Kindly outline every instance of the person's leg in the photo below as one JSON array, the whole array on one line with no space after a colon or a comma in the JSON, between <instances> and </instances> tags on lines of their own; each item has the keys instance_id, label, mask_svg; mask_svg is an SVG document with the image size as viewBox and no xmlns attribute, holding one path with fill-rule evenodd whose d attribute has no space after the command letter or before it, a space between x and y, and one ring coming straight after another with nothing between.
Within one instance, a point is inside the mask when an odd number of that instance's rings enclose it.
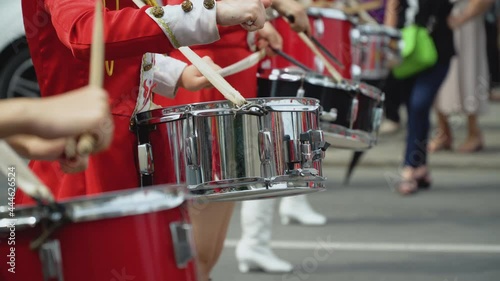
<instances>
[{"instance_id":1,"label":"person's leg","mask_svg":"<svg viewBox=\"0 0 500 281\"><path fill-rule=\"evenodd\" d=\"M212 269L216 263L221 253L226 235L229 222L234 206L234 202L219 202L217 203L191 204L189 207L189 213L193 229L193 233L196 251L197 265L199 271L200 281L207 281L209 280Z\"/></svg>"},{"instance_id":2,"label":"person's leg","mask_svg":"<svg viewBox=\"0 0 500 281\"><path fill-rule=\"evenodd\" d=\"M500 62L498 44L498 39L497 24L492 22L485 21L486 40L488 63L488 67L490 75L490 85L492 88L499 85L500 81Z\"/></svg>"},{"instance_id":3,"label":"person's leg","mask_svg":"<svg viewBox=\"0 0 500 281\"><path fill-rule=\"evenodd\" d=\"M381 89L385 94L384 108L385 112L385 119L381 126L380 131L381 134L384 134L396 132L400 126L400 117L399 110L401 102L401 92L399 88L400 81L394 78L391 73L387 79L384 85Z\"/></svg>"},{"instance_id":4,"label":"person's leg","mask_svg":"<svg viewBox=\"0 0 500 281\"><path fill-rule=\"evenodd\" d=\"M407 106L408 110L408 131L405 155L403 173L402 171L403 182L399 187L399 191L403 194L408 194L417 190L416 174L423 174L422 177L426 176L427 172L426 163L427 165L427 147L430 124L429 116L432 105L439 89L446 76L450 64L443 64L439 63L431 69L417 76L414 86L409 98Z\"/></svg>"},{"instance_id":5,"label":"person's leg","mask_svg":"<svg viewBox=\"0 0 500 281\"><path fill-rule=\"evenodd\" d=\"M448 116L436 109L436 114L438 118L438 126L437 130L436 135L429 143L428 148L428 152L435 152L441 150L450 150L452 145L452 132L448 120Z\"/></svg>"},{"instance_id":6,"label":"person's leg","mask_svg":"<svg viewBox=\"0 0 500 281\"><path fill-rule=\"evenodd\" d=\"M259 269L268 272L290 272L293 268L291 264L281 259L274 254L270 246L272 231L274 212L276 199L266 199L262 200L251 200L242 202L241 215L242 236L236 248L236 257L238 261L239 270L244 273L254 269Z\"/></svg>"},{"instance_id":7,"label":"person's leg","mask_svg":"<svg viewBox=\"0 0 500 281\"><path fill-rule=\"evenodd\" d=\"M468 117L468 135L466 140L457 150L464 153L469 153L478 151L483 148L483 142L481 130L479 126L478 118L478 114L469 114Z\"/></svg>"}]
</instances>

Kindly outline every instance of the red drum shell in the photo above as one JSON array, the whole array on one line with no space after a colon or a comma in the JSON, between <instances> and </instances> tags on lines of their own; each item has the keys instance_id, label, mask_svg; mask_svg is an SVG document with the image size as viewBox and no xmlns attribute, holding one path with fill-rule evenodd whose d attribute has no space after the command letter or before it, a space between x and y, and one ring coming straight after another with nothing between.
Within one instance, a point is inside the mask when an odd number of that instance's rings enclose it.
<instances>
[{"instance_id":1,"label":"red drum shell","mask_svg":"<svg viewBox=\"0 0 500 281\"><path fill-rule=\"evenodd\" d=\"M330 60L330 62L339 72L344 78L351 79L351 67L352 61L350 32L354 25L349 20L344 13L339 10L323 8L309 8L308 12L313 36L324 46L343 64L343 69ZM287 22L281 18L277 18L271 22L283 38L283 52L293 57L305 65L317 72L329 75L327 70L321 62L300 38L295 31L292 30ZM261 61L260 66L261 70L280 69L292 66L290 62L280 56L276 56L271 58L268 57Z\"/></svg>"},{"instance_id":2,"label":"red drum shell","mask_svg":"<svg viewBox=\"0 0 500 281\"><path fill-rule=\"evenodd\" d=\"M174 244L170 227L172 223L189 223L186 205L184 204L174 208L142 214L65 224L52 235L49 240L58 240L60 244L64 281L113 280L134 280L149 281L168 280L197 281L197 276L193 259L180 269L177 264L174 253ZM33 228L15 230L15 246L8 246L4 237L0 246L0 261L2 265L0 272L0 281L44 281L42 266L38 251L29 250L29 243L40 236L42 226L38 225ZM11 267L7 264L7 255L11 247L15 247L15 275L7 270ZM50 281L59 279L53 277ZM9 233L0 233L4 236Z\"/></svg>"}]
</instances>

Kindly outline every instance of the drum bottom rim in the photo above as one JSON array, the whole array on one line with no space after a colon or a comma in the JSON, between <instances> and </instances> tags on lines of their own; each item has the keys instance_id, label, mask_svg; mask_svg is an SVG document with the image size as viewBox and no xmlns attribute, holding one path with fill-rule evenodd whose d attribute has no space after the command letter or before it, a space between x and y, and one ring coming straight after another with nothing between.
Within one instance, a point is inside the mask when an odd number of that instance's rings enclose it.
<instances>
[{"instance_id":1,"label":"drum bottom rim","mask_svg":"<svg viewBox=\"0 0 500 281\"><path fill-rule=\"evenodd\" d=\"M312 187L306 186L301 187L297 186L276 189L264 187L260 189L247 190L233 191L221 193L202 194L191 194L192 199L201 201L206 202L219 202L240 201L255 200L273 198L279 198L283 197L307 194L326 190L326 188L321 184L317 185L313 185Z\"/></svg>"},{"instance_id":2,"label":"drum bottom rim","mask_svg":"<svg viewBox=\"0 0 500 281\"><path fill-rule=\"evenodd\" d=\"M321 124L321 128L323 131L325 140L331 142L331 146L335 148L348 149L356 149L363 150L370 149L376 143L377 139L373 135L373 133L368 133L363 131L357 130L348 129L342 126L334 124L322 122Z\"/></svg>"}]
</instances>

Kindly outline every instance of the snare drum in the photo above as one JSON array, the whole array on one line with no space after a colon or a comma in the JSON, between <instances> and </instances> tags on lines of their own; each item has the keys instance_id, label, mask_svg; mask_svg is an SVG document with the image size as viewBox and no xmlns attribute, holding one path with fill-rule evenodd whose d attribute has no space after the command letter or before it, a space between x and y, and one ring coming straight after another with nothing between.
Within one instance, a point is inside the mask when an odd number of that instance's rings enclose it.
<instances>
[{"instance_id":1,"label":"snare drum","mask_svg":"<svg viewBox=\"0 0 500 281\"><path fill-rule=\"evenodd\" d=\"M351 78L351 67L352 63L350 34L354 23L352 18L350 18L340 10L329 8L310 7L308 10L308 14L312 21L312 35L324 46L342 63L343 67L340 67L331 61L332 64L344 78L349 79ZM329 76L329 73L320 59L315 56L315 68L318 72Z\"/></svg>"},{"instance_id":2,"label":"snare drum","mask_svg":"<svg viewBox=\"0 0 500 281\"><path fill-rule=\"evenodd\" d=\"M343 77L350 78L351 54L351 45L349 35L352 27L352 23L342 11L334 9L322 8L308 8L309 19L313 36L323 45L343 64L344 68L338 67L333 61L332 63ZM300 38L295 31L293 31L287 22L281 18L277 18L271 22L283 38L283 52L291 56L311 69L320 73L329 74L321 60L317 57L314 54ZM264 70L280 69L293 66L290 62L279 56L267 57L260 63L260 70Z\"/></svg>"},{"instance_id":3,"label":"snare drum","mask_svg":"<svg viewBox=\"0 0 500 281\"><path fill-rule=\"evenodd\" d=\"M392 66L397 64L401 59L400 50L401 52L401 35L399 31L395 29L378 25L359 25L351 31L352 53L352 64L351 71L354 79L375 80L386 79Z\"/></svg>"},{"instance_id":4,"label":"snare drum","mask_svg":"<svg viewBox=\"0 0 500 281\"><path fill-rule=\"evenodd\" d=\"M364 79L373 80L385 78L388 74L388 70L384 64L385 57L384 50L386 43L386 35L383 28L377 25L360 25L351 31L352 52L353 62L351 73L352 71L354 79Z\"/></svg>"},{"instance_id":5,"label":"snare drum","mask_svg":"<svg viewBox=\"0 0 500 281\"><path fill-rule=\"evenodd\" d=\"M7 281L47 281L132 280L154 281L161 280L176 280L193 281L197 280L192 251L191 227L189 223L185 200L186 188L181 186L169 186L138 190L106 193L99 196L80 198L62 202L56 210L38 206L16 208L12 217L8 208L0 209L0 235L3 235L0 245L2 267L0 271L0 279ZM39 238L48 230L49 235L41 243L37 250L30 250L30 243Z\"/></svg>"},{"instance_id":6,"label":"snare drum","mask_svg":"<svg viewBox=\"0 0 500 281\"><path fill-rule=\"evenodd\" d=\"M334 148L365 149L372 147L376 142L383 111L384 94L376 88L364 83L357 84L347 81L338 84L328 77L316 74L306 73L299 71L293 72L285 70L274 70L265 75L258 75L258 96L284 97L295 96L305 96L319 99L322 109L320 127L324 134L325 138Z\"/></svg>"},{"instance_id":7,"label":"snare drum","mask_svg":"<svg viewBox=\"0 0 500 281\"><path fill-rule=\"evenodd\" d=\"M153 164L158 157L172 161L170 165L154 165L154 171L149 171L152 178L152 184L159 184L158 179L163 174L175 174L178 182L186 182L192 193L202 196L212 201L244 200L305 193L322 189L321 161L324 157L325 145L322 132L319 128L319 101L311 98L268 98L246 100L254 106L237 109L228 101L218 101L192 104L184 107L158 109L138 114L136 118L140 134L141 146L149 147L150 156L146 157ZM296 188L290 188L289 182L308 183ZM164 147L169 147L169 154L160 154L158 150L165 152Z\"/></svg>"}]
</instances>

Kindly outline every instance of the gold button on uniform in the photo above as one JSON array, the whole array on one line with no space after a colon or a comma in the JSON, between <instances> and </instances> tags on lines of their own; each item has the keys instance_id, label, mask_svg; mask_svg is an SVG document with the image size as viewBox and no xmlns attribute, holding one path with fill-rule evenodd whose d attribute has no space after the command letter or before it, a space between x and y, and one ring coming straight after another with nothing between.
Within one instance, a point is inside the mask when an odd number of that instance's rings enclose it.
<instances>
[{"instance_id":1,"label":"gold button on uniform","mask_svg":"<svg viewBox=\"0 0 500 281\"><path fill-rule=\"evenodd\" d=\"M156 7L152 7L151 13L152 13L154 17L159 18L163 17L164 13L164 12L163 8L159 6L154 6Z\"/></svg>"},{"instance_id":2,"label":"gold button on uniform","mask_svg":"<svg viewBox=\"0 0 500 281\"><path fill-rule=\"evenodd\" d=\"M215 0L204 0L204 3L203 4L206 9L213 9L215 5Z\"/></svg>"},{"instance_id":3,"label":"gold button on uniform","mask_svg":"<svg viewBox=\"0 0 500 281\"><path fill-rule=\"evenodd\" d=\"M183 1L181 6L184 12L190 12L193 8L193 3L191 1L187 0L186 0L184 1Z\"/></svg>"},{"instance_id":4,"label":"gold button on uniform","mask_svg":"<svg viewBox=\"0 0 500 281\"><path fill-rule=\"evenodd\" d=\"M148 64L143 65L143 71L148 71L152 69L153 68L153 64L150 63Z\"/></svg>"}]
</instances>

